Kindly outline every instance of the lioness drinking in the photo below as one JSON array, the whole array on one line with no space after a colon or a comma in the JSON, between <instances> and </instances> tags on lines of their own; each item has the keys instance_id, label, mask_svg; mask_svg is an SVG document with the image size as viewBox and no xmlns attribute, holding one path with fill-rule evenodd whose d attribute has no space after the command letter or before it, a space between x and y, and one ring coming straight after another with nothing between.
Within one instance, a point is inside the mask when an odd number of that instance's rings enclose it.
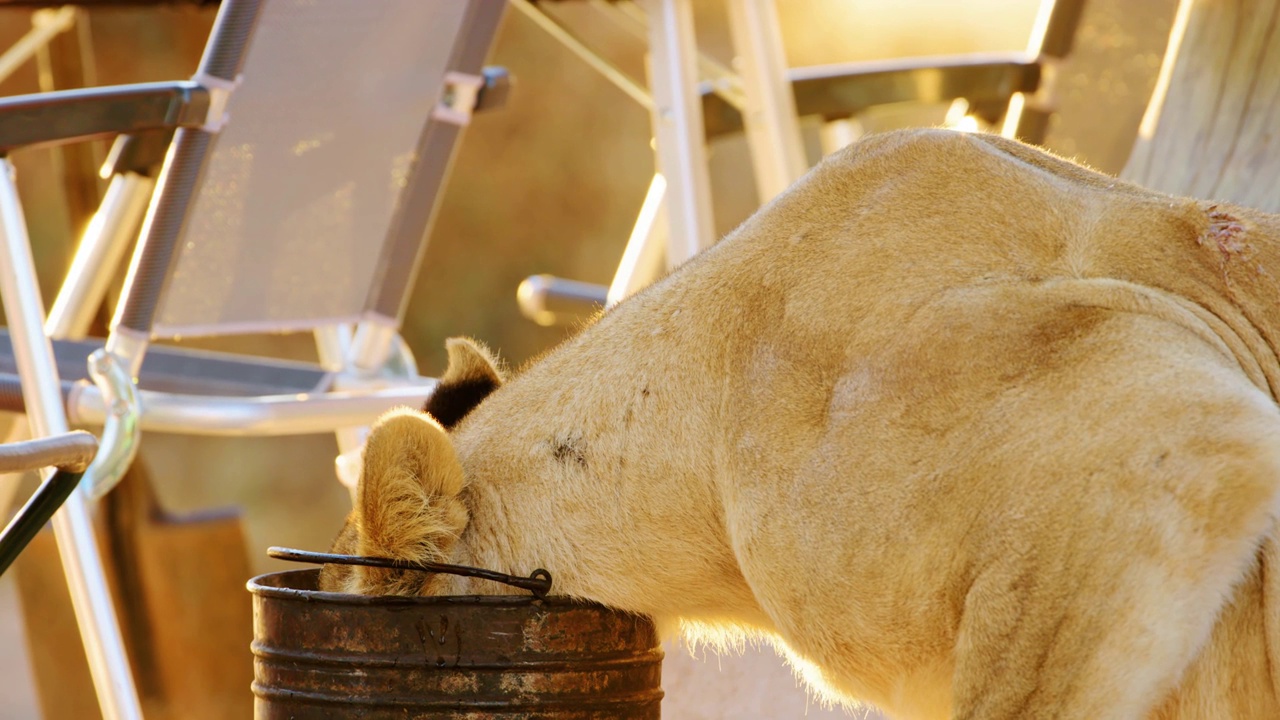
<instances>
[{"instance_id":1,"label":"lioness drinking","mask_svg":"<svg viewBox=\"0 0 1280 720\"><path fill-rule=\"evenodd\" d=\"M426 411L393 411L369 437L356 506L334 548L340 552L454 562L519 573L546 567L562 593L717 632L758 634L777 640L823 693L875 703L900 718L1280 719L1280 568L1275 522L1280 476L1280 282L1280 216L1149 192L995 136L911 130L869 138L829 158L713 248L618 307L507 385L487 354L468 341L450 341L450 366ZM484 581L393 570L329 567L322 574L324 588L363 593L494 593L505 589Z\"/></svg>"}]
</instances>

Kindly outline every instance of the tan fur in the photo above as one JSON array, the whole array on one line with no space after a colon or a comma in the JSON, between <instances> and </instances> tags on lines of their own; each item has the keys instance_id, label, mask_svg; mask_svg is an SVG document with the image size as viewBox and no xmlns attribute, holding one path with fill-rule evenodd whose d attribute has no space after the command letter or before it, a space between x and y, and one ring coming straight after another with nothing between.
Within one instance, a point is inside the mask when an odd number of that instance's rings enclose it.
<instances>
[{"instance_id":1,"label":"tan fur","mask_svg":"<svg viewBox=\"0 0 1280 720\"><path fill-rule=\"evenodd\" d=\"M484 345L469 338L451 338L446 341L448 363L446 371L440 378L441 383L455 383L477 379L487 379L498 385L505 381L505 376L495 355Z\"/></svg>"},{"instance_id":2,"label":"tan fur","mask_svg":"<svg viewBox=\"0 0 1280 720\"><path fill-rule=\"evenodd\" d=\"M999 137L913 130L872 137L828 159L718 245L630 301L484 400L450 435L428 421L412 424L406 412L374 431L361 484L363 500L338 545L431 556L513 572L550 569L558 592L672 620L774 638L833 697L866 699L903 718L1280 719L1280 562L1274 528L1280 478L1280 361L1280 218L1252 210L1150 193ZM349 588L365 592L505 592L484 581L434 577L427 587L373 578ZM398 477L401 466L427 477L425 494L391 490L412 503L387 502L375 487ZM460 376L483 371L481 355L450 348Z\"/></svg>"},{"instance_id":3,"label":"tan fur","mask_svg":"<svg viewBox=\"0 0 1280 720\"><path fill-rule=\"evenodd\" d=\"M468 512L458 496L463 486L463 473L445 431L427 415L403 408L384 414L370 434L363 455L363 464L354 507L334 548L335 552L395 559L444 562L467 522ZM425 588L423 573L367 567L326 566L322 569L321 587L350 593L417 594Z\"/></svg>"}]
</instances>

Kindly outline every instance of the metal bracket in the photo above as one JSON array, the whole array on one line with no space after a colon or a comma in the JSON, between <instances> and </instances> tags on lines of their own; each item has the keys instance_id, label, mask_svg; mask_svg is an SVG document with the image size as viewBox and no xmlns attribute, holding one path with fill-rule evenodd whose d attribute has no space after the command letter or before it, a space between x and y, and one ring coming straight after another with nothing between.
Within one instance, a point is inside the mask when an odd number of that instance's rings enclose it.
<instances>
[{"instance_id":1,"label":"metal bracket","mask_svg":"<svg viewBox=\"0 0 1280 720\"><path fill-rule=\"evenodd\" d=\"M88 367L90 376L101 393L106 411L102 440L97 454L85 473L85 492L93 501L102 498L120 482L136 455L141 433L139 421L141 410L136 388L129 373L114 355L100 348L88 358Z\"/></svg>"},{"instance_id":2,"label":"metal bracket","mask_svg":"<svg viewBox=\"0 0 1280 720\"><path fill-rule=\"evenodd\" d=\"M484 80L483 76L454 72L448 72L445 77L441 99L432 113L432 118L438 120L461 126L467 126L475 109Z\"/></svg>"},{"instance_id":3,"label":"metal bracket","mask_svg":"<svg viewBox=\"0 0 1280 720\"><path fill-rule=\"evenodd\" d=\"M468 125L474 113L495 108L504 105L510 85L509 73L503 67L485 67L480 75L455 72L446 73L440 101L432 113L432 118L438 120L461 126Z\"/></svg>"},{"instance_id":4,"label":"metal bracket","mask_svg":"<svg viewBox=\"0 0 1280 720\"><path fill-rule=\"evenodd\" d=\"M229 114L226 109L232 93L241 82L244 76L240 75L233 81L202 73L197 73L191 80L206 89L209 95L209 106L205 121L201 127L205 131L211 133L218 133L229 119Z\"/></svg>"}]
</instances>

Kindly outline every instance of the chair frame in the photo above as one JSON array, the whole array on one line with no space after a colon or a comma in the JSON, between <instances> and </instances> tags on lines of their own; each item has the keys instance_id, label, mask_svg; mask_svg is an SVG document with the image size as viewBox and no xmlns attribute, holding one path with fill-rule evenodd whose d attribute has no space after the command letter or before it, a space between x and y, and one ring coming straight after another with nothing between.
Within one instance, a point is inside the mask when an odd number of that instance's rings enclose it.
<instances>
[{"instance_id":1,"label":"chair frame","mask_svg":"<svg viewBox=\"0 0 1280 720\"><path fill-rule=\"evenodd\" d=\"M358 440L360 428L386 409L399 405L421 405L435 385L432 379L419 377L397 331L459 134L474 112L499 104L505 91L506 73L481 68L505 6L505 0L471 0L453 51L442 96L418 140L418 161L407 180L387 242L396 259L369 296L368 310L357 327L327 326L314 328L323 367L149 347L157 305L212 141L224 121L264 0L223 0L197 71L191 80L60 91L0 99L0 296L8 321L13 372L0 372L0 408L26 413L33 438L65 435L71 423L106 426L99 456L110 466L90 466L80 492L70 492L52 521L103 718L141 720L140 706L90 521L92 495L107 491L132 459L140 429L208 435L276 435L338 431L340 449ZM76 253L72 268L47 318L38 285L9 152L21 148L68 143L111 136L126 137L113 148L111 185ZM79 342L141 223L141 234L126 278L126 287L92 378L64 383L58 369L96 343ZM265 375L247 383L235 381L248 368L265 369ZM159 174L150 172L160 146L167 148ZM193 371L214 379L194 384L184 375ZM143 389L133 387L132 377L141 377ZM159 368L159 382L147 379Z\"/></svg>"},{"instance_id":2,"label":"chair frame","mask_svg":"<svg viewBox=\"0 0 1280 720\"><path fill-rule=\"evenodd\" d=\"M1042 141L1055 105L1056 66L1069 54L1086 0L1042 0L1025 52L984 53L786 68L774 0L726 0L733 43L742 71L739 75L701 54L693 40L691 0L637 0L643 11L631 0L584 0L596 10L649 41L652 94L602 58L530 0L513 0L513 4L588 64L652 112L658 167L611 284L607 287L542 275L527 278L517 293L522 313L543 325L561 322L553 307L611 306L660 277L664 251L668 268L678 265L714 241L704 141L740 131L746 135L761 205L798 179L806 169L797 117L820 116L827 124L851 117L871 107L903 102L938 103L965 99L969 113L992 123L1003 120L1000 134L1035 143ZM675 91L695 93L692 102Z\"/></svg>"}]
</instances>

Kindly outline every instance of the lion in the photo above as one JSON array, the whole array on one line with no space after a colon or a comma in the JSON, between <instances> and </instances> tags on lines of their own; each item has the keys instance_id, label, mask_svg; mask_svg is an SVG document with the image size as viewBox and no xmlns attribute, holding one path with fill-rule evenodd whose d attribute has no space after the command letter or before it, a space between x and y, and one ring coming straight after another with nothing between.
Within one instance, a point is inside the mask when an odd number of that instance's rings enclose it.
<instances>
[{"instance_id":1,"label":"lion","mask_svg":"<svg viewBox=\"0 0 1280 720\"><path fill-rule=\"evenodd\" d=\"M897 718L1280 719L1280 563L1275 536L1280 479L1280 311L1280 217L1238 206L1161 195L994 135L916 129L870 137L832 155L728 236L508 381L488 351L465 339L448 342L449 366L425 412L399 409L381 419L368 440L355 506L335 551L472 565L521 574L546 567L559 593L693 627L774 639L827 697L873 703ZM354 593L453 594L512 592L482 580L394 570L328 566L321 586Z\"/></svg>"}]
</instances>

